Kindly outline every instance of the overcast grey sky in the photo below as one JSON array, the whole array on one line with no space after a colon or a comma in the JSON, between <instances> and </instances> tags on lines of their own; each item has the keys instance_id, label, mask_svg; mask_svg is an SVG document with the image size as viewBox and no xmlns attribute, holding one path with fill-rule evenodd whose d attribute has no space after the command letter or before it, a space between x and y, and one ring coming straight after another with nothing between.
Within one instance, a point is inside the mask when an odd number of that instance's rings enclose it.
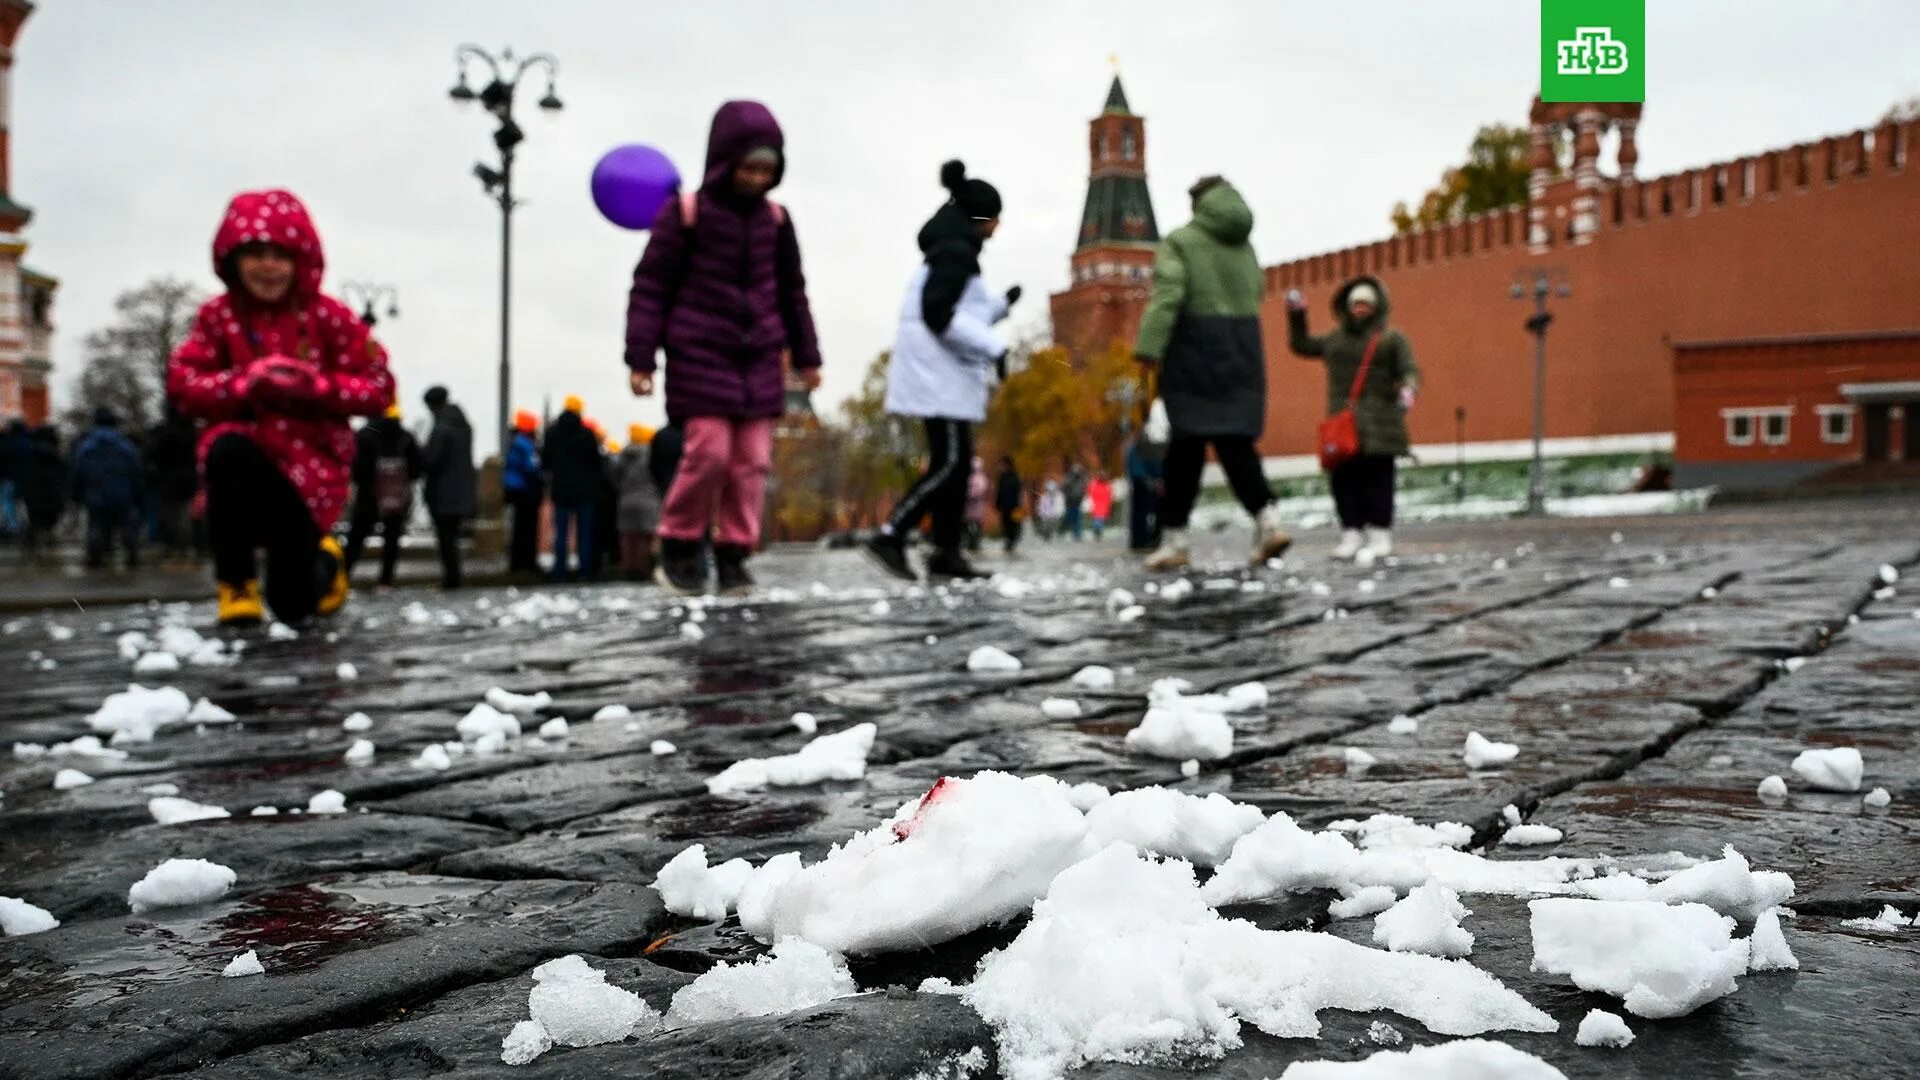
<instances>
[{"instance_id":1,"label":"overcast grey sky","mask_svg":"<svg viewBox=\"0 0 1920 1080\"><path fill-rule=\"evenodd\" d=\"M1116 53L1134 109L1148 118L1148 169L1163 230L1185 220L1184 189L1196 176L1220 171L1244 189L1259 218L1254 240L1266 263L1386 236L1392 202L1417 196L1486 121L1522 122L1537 81L1537 0L1149 3L1130 0L988 0L945 5L862 0L652 2L491 0L283 0L270 4L221 0L44 0L21 35L13 77L13 196L35 208L28 263L60 278L57 394L77 375L83 335L109 319L112 296L156 274L181 274L214 288L207 247L224 202L239 189L286 185L313 209L328 250L329 280L378 279L400 287L402 318L381 324L410 411L429 384L444 381L476 417L492 417L497 346L498 218L469 171L492 154L488 119L447 99L459 42L557 54L564 113L537 111L538 79L523 98L515 270L516 405L576 392L609 424L660 420L659 404L630 398L621 361L625 291L644 238L602 221L586 193L592 162L618 143L651 142L696 173L713 108L733 96L766 100L787 129L790 167L780 195L798 226L827 364L824 402L843 399L891 335L919 224L939 205L938 164L957 155L1004 193L1004 226L983 260L991 282L1026 286L1017 324L1044 328L1046 293L1063 287L1085 186L1085 122L1099 110ZM1920 93L1920 5L1908 0L1655 0L1649 3L1648 101L1639 139L1646 176L1871 124L1893 100Z\"/></svg>"}]
</instances>

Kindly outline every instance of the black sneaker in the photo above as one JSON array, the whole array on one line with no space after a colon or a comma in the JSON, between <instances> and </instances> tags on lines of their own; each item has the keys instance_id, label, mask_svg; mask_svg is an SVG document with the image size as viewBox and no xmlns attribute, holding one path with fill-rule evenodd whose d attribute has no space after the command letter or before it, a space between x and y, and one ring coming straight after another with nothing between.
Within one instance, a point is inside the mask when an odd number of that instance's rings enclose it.
<instances>
[{"instance_id":1,"label":"black sneaker","mask_svg":"<svg viewBox=\"0 0 1920 1080\"><path fill-rule=\"evenodd\" d=\"M705 592L706 578L701 542L662 538L660 559L655 574L655 580L663 588L682 595L699 595Z\"/></svg>"},{"instance_id":2,"label":"black sneaker","mask_svg":"<svg viewBox=\"0 0 1920 1080\"><path fill-rule=\"evenodd\" d=\"M909 582L918 582L918 576L907 559L904 546L898 538L884 533L876 533L862 542L859 546L863 554L878 567L893 577Z\"/></svg>"},{"instance_id":3,"label":"black sneaker","mask_svg":"<svg viewBox=\"0 0 1920 1080\"><path fill-rule=\"evenodd\" d=\"M962 552L957 549L944 549L937 551L929 557L927 565L928 577L933 578L942 578L954 580L977 580L992 576L970 563Z\"/></svg>"},{"instance_id":4,"label":"black sneaker","mask_svg":"<svg viewBox=\"0 0 1920 1080\"><path fill-rule=\"evenodd\" d=\"M745 546L716 544L713 549L718 593L728 596L742 596L751 592L757 583L745 566L745 562L751 552Z\"/></svg>"}]
</instances>

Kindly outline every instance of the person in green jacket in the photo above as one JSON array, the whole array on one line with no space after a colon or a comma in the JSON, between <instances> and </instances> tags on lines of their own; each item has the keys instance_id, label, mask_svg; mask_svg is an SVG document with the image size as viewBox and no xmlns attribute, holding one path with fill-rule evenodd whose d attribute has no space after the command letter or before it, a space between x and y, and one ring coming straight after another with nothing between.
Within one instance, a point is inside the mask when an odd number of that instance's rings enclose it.
<instances>
[{"instance_id":1,"label":"person in green jacket","mask_svg":"<svg viewBox=\"0 0 1920 1080\"><path fill-rule=\"evenodd\" d=\"M1290 348L1298 357L1323 360L1327 371L1327 410L1330 417L1347 407L1352 394L1360 453L1333 470L1328 478L1343 532L1335 556L1369 562L1392 553L1396 458L1410 451L1405 414L1413 406L1420 384L1420 373L1407 337L1388 324L1389 304L1385 286L1373 276L1361 276L1343 284L1332 299L1337 328L1319 337L1308 332L1304 300L1297 289L1287 295ZM1365 382L1354 396L1354 386L1369 340L1378 339Z\"/></svg>"},{"instance_id":2,"label":"person in green jacket","mask_svg":"<svg viewBox=\"0 0 1920 1080\"><path fill-rule=\"evenodd\" d=\"M1240 194L1220 176L1209 176L1192 186L1193 220L1165 237L1155 262L1153 287L1134 350L1138 362L1159 368L1160 391L1172 428L1164 463L1161 546L1145 560L1148 570L1176 569L1190 564L1188 522L1199 489L1207 445L1211 445L1236 497L1256 522L1251 564L1259 565L1285 552L1292 539L1281 525L1255 442L1264 429L1266 369L1259 317L1265 278L1249 238L1254 216Z\"/></svg>"}]
</instances>

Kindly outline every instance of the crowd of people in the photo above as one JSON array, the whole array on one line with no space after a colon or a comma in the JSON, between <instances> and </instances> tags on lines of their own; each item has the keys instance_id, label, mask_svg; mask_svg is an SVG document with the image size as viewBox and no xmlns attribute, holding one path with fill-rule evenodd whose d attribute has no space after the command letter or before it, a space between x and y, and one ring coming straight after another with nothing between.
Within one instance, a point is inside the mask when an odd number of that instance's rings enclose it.
<instances>
[{"instance_id":1,"label":"crowd of people","mask_svg":"<svg viewBox=\"0 0 1920 1080\"><path fill-rule=\"evenodd\" d=\"M128 433L110 407L94 410L88 427L67 451L58 427L50 424L35 427L16 417L0 428L0 537L18 543L27 564L48 565L57 559L57 544L67 530L83 537L85 567L103 570L113 564L116 548L125 567L139 568L143 553L157 547L163 563L181 565L205 550L204 534L190 514L196 485L192 426L172 411L149 431Z\"/></svg>"}]
</instances>

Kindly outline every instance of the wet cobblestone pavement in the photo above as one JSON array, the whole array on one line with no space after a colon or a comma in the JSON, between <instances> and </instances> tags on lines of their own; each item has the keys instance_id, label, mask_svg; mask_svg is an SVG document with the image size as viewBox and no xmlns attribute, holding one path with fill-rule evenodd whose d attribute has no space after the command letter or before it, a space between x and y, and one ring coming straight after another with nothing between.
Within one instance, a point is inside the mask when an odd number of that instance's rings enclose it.
<instances>
[{"instance_id":1,"label":"wet cobblestone pavement","mask_svg":"<svg viewBox=\"0 0 1920 1080\"><path fill-rule=\"evenodd\" d=\"M994 1032L959 998L915 990L930 975L962 982L1020 926L991 927L930 950L854 960L861 995L783 1015L708 1024L503 1065L500 1039L525 1014L534 966L576 952L658 1009L701 971L766 951L732 921L715 926L668 914L650 884L670 857L700 841L713 861L797 851L810 863L947 776L995 769L1123 789L1157 784L1285 811L1309 829L1382 811L1468 825L1493 859L1678 852L1704 860L1732 843L1758 868L1786 871L1797 883L1787 935L1801 969L1742 978L1738 991L1679 1019L1632 1021L1638 1040L1623 1050L1576 1047L1572 1032L1587 1011L1620 1003L1531 968L1524 898L1472 897L1473 962L1560 1022L1556 1034L1490 1033L1574 1076L1910 1076L1920 1069L1920 928L1869 930L1843 921L1920 907L1920 587L1883 581L1882 567L1920 576L1915 511L1852 506L1782 518L1717 515L1657 522L1513 524L1422 532L1392 564L1363 570L1329 561L1317 536L1280 569L1233 569L1237 532L1173 599L1111 549L1040 548L979 588L873 590L851 553L784 554L764 560L761 595L690 611L642 588L356 597L347 617L289 640L251 630L240 662L140 677L230 710L240 722L165 730L118 759L82 753L0 761L0 891L51 911L61 927L0 942L0 1077L25 1077L832 1076L995 1075ZM157 607L56 611L4 621L0 742L52 745L89 734L86 717L135 677L116 640L170 616ZM1234 717L1233 753L1193 774L1125 746L1152 680L1169 675L1209 691L1257 680L1270 691L1266 708ZM1244 1027L1245 1045L1210 1064L1090 1064L1075 1076L1278 1076L1291 1061L1366 1057L1384 1019L1411 1044L1442 1040L1409 1019L1329 1010L1320 1039L1278 1039ZM800 710L828 733L871 720L879 729L864 781L709 795L704 781L738 760L797 751ZM551 694L568 736L431 770L414 762L494 687ZM234 869L238 882L218 901L129 914L128 887L166 858L205 858ZM1866 763L1860 794L1755 794L1803 748L1857 746ZM1368 919L1330 921L1324 892L1228 910L1265 928L1317 928L1370 945ZM148 809L157 784L233 816L163 826ZM1499 842L1505 806L1565 832L1560 844L1516 849ZM1459 749L1470 731L1522 748L1504 768L1467 769ZM984 644L1015 654L1019 672L970 674L966 658ZM1086 691L1070 677L1094 662L1120 673L1112 690ZM254 949L266 978L221 979L226 961ZM346 795L346 814L294 813L324 789ZM1113 588L1132 590L1145 615L1122 622L1109 603ZM1042 700L1079 700L1077 720L1047 720ZM343 763L359 737L378 747L371 764ZM341 730L356 711L374 722L364 735ZM56 791L64 767L94 782ZM1891 793L1886 808L1862 805L1872 787ZM1352 769L1348 747L1376 760Z\"/></svg>"}]
</instances>

